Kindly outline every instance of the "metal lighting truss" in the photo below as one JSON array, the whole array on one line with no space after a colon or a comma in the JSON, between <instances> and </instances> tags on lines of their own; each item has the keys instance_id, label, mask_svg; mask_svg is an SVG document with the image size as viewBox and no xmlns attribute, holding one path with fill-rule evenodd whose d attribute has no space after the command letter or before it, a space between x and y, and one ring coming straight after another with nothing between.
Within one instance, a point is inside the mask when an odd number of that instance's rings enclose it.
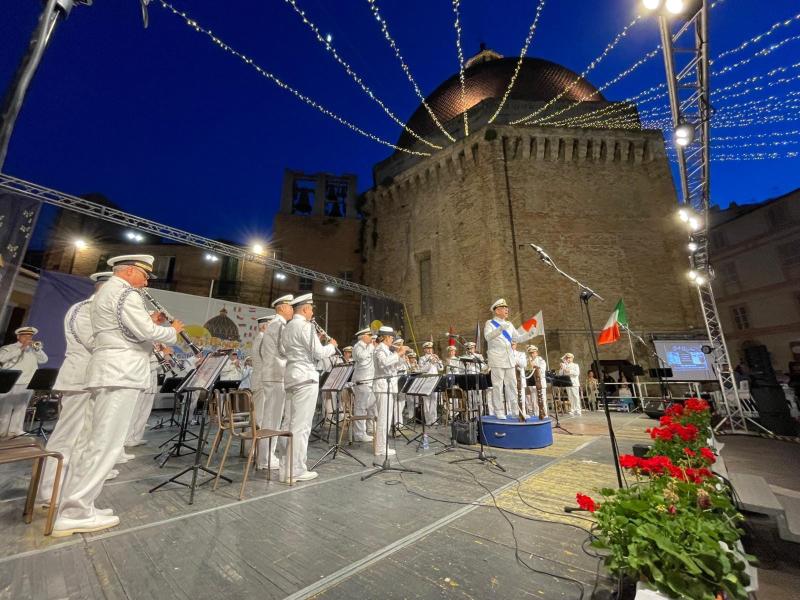
<instances>
[{"instance_id":1,"label":"metal lighting truss","mask_svg":"<svg viewBox=\"0 0 800 600\"><path fill-rule=\"evenodd\" d=\"M709 7L707 0L688 2L696 12L688 18L677 18L664 14L658 17L663 51L673 127L688 126L692 132L686 145L675 144L677 154L681 192L681 203L699 216L702 225L691 234L697 248L690 257L691 268L706 278L697 288L704 319L712 350L711 355L720 387L726 415L714 430L726 429L731 432L748 432L748 423L766 431L762 426L744 415L711 284L713 273L709 263L708 245L709 187L709 134L712 109L709 96L708 20Z\"/></svg>"},{"instance_id":2,"label":"metal lighting truss","mask_svg":"<svg viewBox=\"0 0 800 600\"><path fill-rule=\"evenodd\" d=\"M155 236L172 240L218 254L265 265L266 267L289 274L320 281L338 288L369 296L388 299L401 302L401 300L382 291L273 258L249 252L244 248L203 237L166 225L55 190L4 174L0 173L0 191L6 191L28 197L49 204L152 234Z\"/></svg>"}]
</instances>

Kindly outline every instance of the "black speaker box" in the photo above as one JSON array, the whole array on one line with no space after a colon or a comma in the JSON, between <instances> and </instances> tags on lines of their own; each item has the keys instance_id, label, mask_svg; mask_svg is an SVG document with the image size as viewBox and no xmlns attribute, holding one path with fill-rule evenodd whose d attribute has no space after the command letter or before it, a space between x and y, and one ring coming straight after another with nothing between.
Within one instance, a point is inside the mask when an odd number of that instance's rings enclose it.
<instances>
[{"instance_id":1,"label":"black speaker box","mask_svg":"<svg viewBox=\"0 0 800 600\"><path fill-rule=\"evenodd\" d=\"M476 421L473 419L468 421L453 421L451 424L453 437L459 444L468 445L473 445L478 443L477 430L477 426Z\"/></svg>"},{"instance_id":2,"label":"black speaker box","mask_svg":"<svg viewBox=\"0 0 800 600\"><path fill-rule=\"evenodd\" d=\"M770 431L777 435L793 436L797 434L796 424L791 417L788 404L783 391L779 386L763 386L751 388L751 395L756 404L759 414L759 422Z\"/></svg>"}]
</instances>

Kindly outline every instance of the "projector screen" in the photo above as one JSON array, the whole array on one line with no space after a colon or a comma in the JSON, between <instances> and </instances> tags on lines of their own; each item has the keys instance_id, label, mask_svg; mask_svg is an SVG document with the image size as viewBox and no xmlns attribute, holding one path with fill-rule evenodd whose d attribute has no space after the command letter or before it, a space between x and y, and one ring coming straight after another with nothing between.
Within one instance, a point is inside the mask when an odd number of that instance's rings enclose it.
<instances>
[{"instance_id":1,"label":"projector screen","mask_svg":"<svg viewBox=\"0 0 800 600\"><path fill-rule=\"evenodd\" d=\"M707 340L654 340L656 351L665 364L673 370L673 376L670 380L685 381L709 381L717 379L709 355L703 354L702 345L709 345Z\"/></svg>"}]
</instances>

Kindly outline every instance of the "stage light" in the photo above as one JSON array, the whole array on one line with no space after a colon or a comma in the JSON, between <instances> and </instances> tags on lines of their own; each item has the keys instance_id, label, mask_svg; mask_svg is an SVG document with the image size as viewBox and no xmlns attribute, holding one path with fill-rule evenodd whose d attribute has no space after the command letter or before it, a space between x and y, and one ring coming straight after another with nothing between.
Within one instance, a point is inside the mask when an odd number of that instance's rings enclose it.
<instances>
[{"instance_id":1,"label":"stage light","mask_svg":"<svg viewBox=\"0 0 800 600\"><path fill-rule=\"evenodd\" d=\"M674 137L675 144L682 147L688 146L694 139L694 128L690 125L684 123L675 128Z\"/></svg>"},{"instance_id":2,"label":"stage light","mask_svg":"<svg viewBox=\"0 0 800 600\"><path fill-rule=\"evenodd\" d=\"M678 210L678 218L683 222L688 222L690 217L689 211L683 208Z\"/></svg>"},{"instance_id":3,"label":"stage light","mask_svg":"<svg viewBox=\"0 0 800 600\"><path fill-rule=\"evenodd\" d=\"M665 5L666 10L671 14L676 15L684 12L686 8L686 4L685 0L666 0Z\"/></svg>"},{"instance_id":4,"label":"stage light","mask_svg":"<svg viewBox=\"0 0 800 600\"><path fill-rule=\"evenodd\" d=\"M286 280L287 276L284 273L278 272L276 273L275 274L275 278L282 281L285 280Z\"/></svg>"},{"instance_id":5,"label":"stage light","mask_svg":"<svg viewBox=\"0 0 800 600\"><path fill-rule=\"evenodd\" d=\"M701 275L698 274L694 281L696 285L700 286L704 285L707 281L705 277Z\"/></svg>"},{"instance_id":6,"label":"stage light","mask_svg":"<svg viewBox=\"0 0 800 600\"><path fill-rule=\"evenodd\" d=\"M141 242L144 240L144 236L142 234L132 231L128 231L125 235L128 240L136 242Z\"/></svg>"},{"instance_id":7,"label":"stage light","mask_svg":"<svg viewBox=\"0 0 800 600\"><path fill-rule=\"evenodd\" d=\"M80 239L75 239L73 243L76 249L77 250L83 250L87 248L88 247L88 243L84 240L79 238Z\"/></svg>"},{"instance_id":8,"label":"stage light","mask_svg":"<svg viewBox=\"0 0 800 600\"><path fill-rule=\"evenodd\" d=\"M696 271L692 270L690 271L689 271L687 275L690 280L695 281L697 280L698 274Z\"/></svg>"},{"instance_id":9,"label":"stage light","mask_svg":"<svg viewBox=\"0 0 800 600\"><path fill-rule=\"evenodd\" d=\"M688 222L689 227L692 231L696 231L700 229L702 225L702 224L699 218L695 216L690 216Z\"/></svg>"},{"instance_id":10,"label":"stage light","mask_svg":"<svg viewBox=\"0 0 800 600\"><path fill-rule=\"evenodd\" d=\"M663 0L642 0L642 3L645 9L652 11L656 10L660 8Z\"/></svg>"},{"instance_id":11,"label":"stage light","mask_svg":"<svg viewBox=\"0 0 800 600\"><path fill-rule=\"evenodd\" d=\"M693 253L698 250L698 246L699 247L697 243L693 241L689 242L688 247L689 251Z\"/></svg>"},{"instance_id":12,"label":"stage light","mask_svg":"<svg viewBox=\"0 0 800 600\"><path fill-rule=\"evenodd\" d=\"M337 290L334 287L330 286L326 286L324 290L328 293L333 293Z\"/></svg>"},{"instance_id":13,"label":"stage light","mask_svg":"<svg viewBox=\"0 0 800 600\"><path fill-rule=\"evenodd\" d=\"M252 247L252 252L255 254L259 255L264 254L265 250L264 246L263 245L259 243L255 243Z\"/></svg>"},{"instance_id":14,"label":"stage light","mask_svg":"<svg viewBox=\"0 0 800 600\"><path fill-rule=\"evenodd\" d=\"M219 257L215 255L210 253L206 253L204 257L206 261L213 262L217 262L219 261Z\"/></svg>"}]
</instances>

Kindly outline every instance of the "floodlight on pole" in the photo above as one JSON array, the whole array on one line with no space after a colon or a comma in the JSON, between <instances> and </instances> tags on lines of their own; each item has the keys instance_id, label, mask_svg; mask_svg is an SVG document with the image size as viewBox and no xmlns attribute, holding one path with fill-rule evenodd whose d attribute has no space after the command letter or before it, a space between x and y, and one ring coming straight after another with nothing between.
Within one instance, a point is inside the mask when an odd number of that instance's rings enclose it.
<instances>
[{"instance_id":1,"label":"floodlight on pole","mask_svg":"<svg viewBox=\"0 0 800 600\"><path fill-rule=\"evenodd\" d=\"M88 248L88 243L83 239L79 238L74 240L73 244L75 248L79 251Z\"/></svg>"},{"instance_id":2,"label":"floodlight on pole","mask_svg":"<svg viewBox=\"0 0 800 600\"><path fill-rule=\"evenodd\" d=\"M693 241L690 241L687 246L689 251L693 253L697 251L699 247L697 243Z\"/></svg>"},{"instance_id":3,"label":"floodlight on pole","mask_svg":"<svg viewBox=\"0 0 800 600\"><path fill-rule=\"evenodd\" d=\"M662 4L662 0L642 0L642 3L645 9L649 11L654 11L660 9Z\"/></svg>"},{"instance_id":4,"label":"floodlight on pole","mask_svg":"<svg viewBox=\"0 0 800 600\"><path fill-rule=\"evenodd\" d=\"M688 124L684 123L675 128L674 133L674 141L676 145L683 147L687 146L694 141L694 128Z\"/></svg>"},{"instance_id":5,"label":"floodlight on pole","mask_svg":"<svg viewBox=\"0 0 800 600\"><path fill-rule=\"evenodd\" d=\"M327 286L326 285L325 290L327 293L333 293L336 291L334 287L332 286Z\"/></svg>"},{"instance_id":6,"label":"floodlight on pole","mask_svg":"<svg viewBox=\"0 0 800 600\"><path fill-rule=\"evenodd\" d=\"M685 0L666 0L665 5L667 12L673 15L677 15L683 13L686 8L686 4Z\"/></svg>"},{"instance_id":7,"label":"floodlight on pole","mask_svg":"<svg viewBox=\"0 0 800 600\"><path fill-rule=\"evenodd\" d=\"M679 219L679 220L685 223L689 221L690 216L690 212L686 209L684 208L680 208L677 214Z\"/></svg>"},{"instance_id":8,"label":"floodlight on pole","mask_svg":"<svg viewBox=\"0 0 800 600\"><path fill-rule=\"evenodd\" d=\"M252 252L255 254L259 255L263 255L265 251L265 250L264 246L260 243L254 243L252 246Z\"/></svg>"},{"instance_id":9,"label":"floodlight on pole","mask_svg":"<svg viewBox=\"0 0 800 600\"><path fill-rule=\"evenodd\" d=\"M287 278L286 274L285 274L281 272L277 272L276 274L275 272L275 279L281 280L282 281L286 279Z\"/></svg>"}]
</instances>

